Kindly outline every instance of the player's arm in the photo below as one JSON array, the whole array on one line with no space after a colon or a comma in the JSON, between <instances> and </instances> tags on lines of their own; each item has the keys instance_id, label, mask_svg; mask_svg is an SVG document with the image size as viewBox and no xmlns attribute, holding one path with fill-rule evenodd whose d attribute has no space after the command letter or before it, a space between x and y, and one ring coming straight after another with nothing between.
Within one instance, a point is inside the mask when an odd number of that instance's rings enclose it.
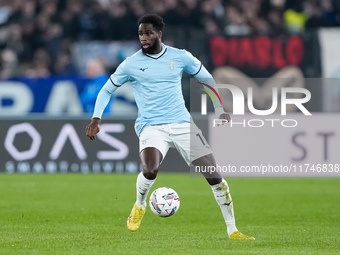
<instances>
[{"instance_id":1,"label":"player's arm","mask_svg":"<svg viewBox=\"0 0 340 255\"><path fill-rule=\"evenodd\" d=\"M214 80L211 74L207 71L205 67L201 64L199 71L193 76L198 79L211 98L212 102L213 102L216 116L220 119L224 119L228 121L229 123L230 119L230 115L224 111L221 99L217 88Z\"/></svg>"},{"instance_id":2,"label":"player's arm","mask_svg":"<svg viewBox=\"0 0 340 255\"><path fill-rule=\"evenodd\" d=\"M204 88L204 89L209 95L213 103L215 111L217 118L227 120L229 123L230 119L229 114L225 113L223 108L222 103L218 90L215 85L215 82L212 76L197 58L193 56L190 52L184 51L183 58L185 65L184 71L192 75L200 81Z\"/></svg>"},{"instance_id":3,"label":"player's arm","mask_svg":"<svg viewBox=\"0 0 340 255\"><path fill-rule=\"evenodd\" d=\"M90 124L86 126L86 134L91 140L95 140L96 136L96 134L100 131L100 127L101 117L103 113L109 102L113 92L118 88L111 80L111 77L105 84L102 88L98 94L95 105L95 107L92 119Z\"/></svg>"},{"instance_id":4,"label":"player's arm","mask_svg":"<svg viewBox=\"0 0 340 255\"><path fill-rule=\"evenodd\" d=\"M105 108L106 108L114 91L129 80L129 76L127 71L126 62L127 64L127 59L120 64L114 73L110 77L102 88L98 94L95 105L94 113L93 114L91 123L86 127L86 134L91 140L95 140L97 134L100 130L100 126L101 118Z\"/></svg>"}]
</instances>

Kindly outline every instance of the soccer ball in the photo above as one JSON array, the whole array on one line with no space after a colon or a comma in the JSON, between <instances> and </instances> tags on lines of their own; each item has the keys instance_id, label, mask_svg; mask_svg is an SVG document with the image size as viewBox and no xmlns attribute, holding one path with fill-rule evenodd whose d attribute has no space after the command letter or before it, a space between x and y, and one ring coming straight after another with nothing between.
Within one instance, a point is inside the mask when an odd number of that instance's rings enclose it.
<instances>
[{"instance_id":1,"label":"soccer ball","mask_svg":"<svg viewBox=\"0 0 340 255\"><path fill-rule=\"evenodd\" d=\"M149 200L149 204L152 211L155 215L163 217L168 217L174 215L178 209L180 205L180 199L178 195L173 189L166 187L161 187L152 192L152 193Z\"/></svg>"}]
</instances>

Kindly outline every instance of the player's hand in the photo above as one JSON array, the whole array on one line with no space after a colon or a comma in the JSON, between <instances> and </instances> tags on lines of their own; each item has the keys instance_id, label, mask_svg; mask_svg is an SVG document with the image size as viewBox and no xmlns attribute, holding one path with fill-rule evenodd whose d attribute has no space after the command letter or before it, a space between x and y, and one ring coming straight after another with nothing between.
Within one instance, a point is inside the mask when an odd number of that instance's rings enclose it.
<instances>
[{"instance_id":1,"label":"player's hand","mask_svg":"<svg viewBox=\"0 0 340 255\"><path fill-rule=\"evenodd\" d=\"M222 119L227 120L228 124L230 122L231 118L229 114L228 113L224 113L220 115L219 118L220 119L221 119L224 120Z\"/></svg>"},{"instance_id":2,"label":"player's hand","mask_svg":"<svg viewBox=\"0 0 340 255\"><path fill-rule=\"evenodd\" d=\"M222 113L221 115L220 113L219 119L221 120L220 123L217 124L217 126L224 125L225 123L229 123L231 119L230 115L227 113Z\"/></svg>"},{"instance_id":3,"label":"player's hand","mask_svg":"<svg viewBox=\"0 0 340 255\"><path fill-rule=\"evenodd\" d=\"M96 139L96 135L100 130L100 119L98 118L92 118L92 120L90 124L86 126L86 134L91 140L95 140Z\"/></svg>"},{"instance_id":4,"label":"player's hand","mask_svg":"<svg viewBox=\"0 0 340 255\"><path fill-rule=\"evenodd\" d=\"M218 107L215 108L215 113L216 119L217 117L219 121L217 121L217 126L223 125L230 122L231 118L229 114L225 112L222 106Z\"/></svg>"}]
</instances>

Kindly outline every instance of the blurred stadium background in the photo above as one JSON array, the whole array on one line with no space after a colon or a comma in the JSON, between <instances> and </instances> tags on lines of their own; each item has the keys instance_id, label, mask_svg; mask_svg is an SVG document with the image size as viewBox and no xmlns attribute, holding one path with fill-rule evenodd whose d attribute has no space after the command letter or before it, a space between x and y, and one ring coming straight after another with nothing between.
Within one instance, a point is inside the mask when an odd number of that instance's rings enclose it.
<instances>
[{"instance_id":1,"label":"blurred stadium background","mask_svg":"<svg viewBox=\"0 0 340 255\"><path fill-rule=\"evenodd\" d=\"M166 24L162 39L165 44L186 49L202 61L215 78L246 77L268 79L272 77L301 78L303 86L312 92L313 99L308 108L315 113L329 114L330 126L336 122L340 108L340 0L146 0L142 1L134 0L2 0L0 5L0 124L2 131L0 135L0 172L11 173L50 173L63 172L86 173L135 173L139 171L138 142L132 127L137 113L131 88L127 85L117 90L105 114L101 132L96 142L91 142L85 135L85 127L90 120L96 95L108 77L125 58L139 49L137 30L137 18L146 13L156 13L162 15ZM186 171L187 167L182 159L171 151L163 166L164 171ZM183 91L188 107L190 102L189 76L183 76ZM338 135L339 129L335 126L328 136L324 134L325 143L332 144ZM320 153L325 163L338 156L334 153L326 158L320 143ZM307 125L301 132L309 132ZM205 125L204 132L210 132ZM258 101L264 100L259 94Z\"/></svg>"}]
</instances>

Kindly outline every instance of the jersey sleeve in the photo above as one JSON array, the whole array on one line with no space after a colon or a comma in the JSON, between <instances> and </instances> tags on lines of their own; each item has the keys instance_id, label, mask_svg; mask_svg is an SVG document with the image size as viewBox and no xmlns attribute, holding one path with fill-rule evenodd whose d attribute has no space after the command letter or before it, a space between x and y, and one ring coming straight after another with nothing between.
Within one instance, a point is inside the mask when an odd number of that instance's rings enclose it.
<instances>
[{"instance_id":1,"label":"jersey sleeve","mask_svg":"<svg viewBox=\"0 0 340 255\"><path fill-rule=\"evenodd\" d=\"M125 83L129 81L129 75L128 70L127 59L126 59L118 66L116 70L110 77L111 82L116 86L119 87Z\"/></svg>"},{"instance_id":2,"label":"jersey sleeve","mask_svg":"<svg viewBox=\"0 0 340 255\"><path fill-rule=\"evenodd\" d=\"M200 72L200 71L202 67L202 63L195 57L189 52L188 51L184 51L183 58L185 66L184 69L185 72L191 75L195 75Z\"/></svg>"},{"instance_id":3,"label":"jersey sleeve","mask_svg":"<svg viewBox=\"0 0 340 255\"><path fill-rule=\"evenodd\" d=\"M109 78L98 94L95 105L94 113L93 114L93 118L95 117L100 119L102 115L110 100L111 96L114 91L125 83L129 81L129 74L127 68L127 59L126 59L118 66L116 70Z\"/></svg>"},{"instance_id":4,"label":"jersey sleeve","mask_svg":"<svg viewBox=\"0 0 340 255\"><path fill-rule=\"evenodd\" d=\"M201 63L200 61L189 53L187 51L187 54L189 54L188 60L189 66L187 66L187 69L191 71L191 73L189 72L187 73L191 74L200 81L201 85L203 85L204 89L204 91L208 94L212 101L215 109L215 113L217 110L219 114L223 109L222 102L220 97L219 92L216 86L214 78L212 76Z\"/></svg>"},{"instance_id":5,"label":"jersey sleeve","mask_svg":"<svg viewBox=\"0 0 340 255\"><path fill-rule=\"evenodd\" d=\"M101 118L103 113L109 102L112 94L118 87L114 84L112 83L111 79L108 79L104 86L102 88L99 92L96 100L94 112L92 117L95 118Z\"/></svg>"}]
</instances>

